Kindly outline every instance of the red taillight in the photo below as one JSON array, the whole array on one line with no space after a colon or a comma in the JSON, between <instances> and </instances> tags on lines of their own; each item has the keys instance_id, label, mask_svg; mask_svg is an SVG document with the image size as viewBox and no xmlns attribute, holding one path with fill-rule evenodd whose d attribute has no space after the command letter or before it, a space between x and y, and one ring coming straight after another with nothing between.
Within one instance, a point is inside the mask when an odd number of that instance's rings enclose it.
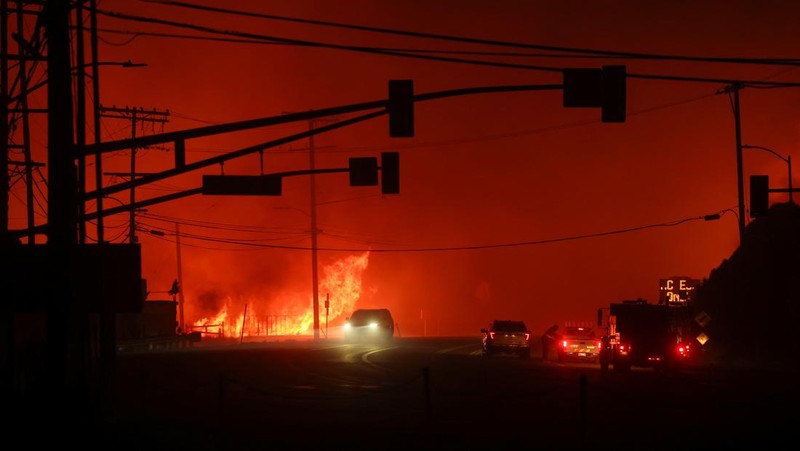
<instances>
[{"instance_id":1,"label":"red taillight","mask_svg":"<svg viewBox=\"0 0 800 451\"><path fill-rule=\"evenodd\" d=\"M568 342L565 340L563 340L562 343L562 347L566 348L568 346Z\"/></svg>"},{"instance_id":2,"label":"red taillight","mask_svg":"<svg viewBox=\"0 0 800 451\"><path fill-rule=\"evenodd\" d=\"M597 348L600 349L602 348L602 343L603 342L599 341L597 343Z\"/></svg>"},{"instance_id":3,"label":"red taillight","mask_svg":"<svg viewBox=\"0 0 800 451\"><path fill-rule=\"evenodd\" d=\"M495 332L489 332L489 335L490 339L494 339L495 337Z\"/></svg>"},{"instance_id":4,"label":"red taillight","mask_svg":"<svg viewBox=\"0 0 800 451\"><path fill-rule=\"evenodd\" d=\"M530 338L530 334L529 333L525 333L525 339L527 342Z\"/></svg>"}]
</instances>

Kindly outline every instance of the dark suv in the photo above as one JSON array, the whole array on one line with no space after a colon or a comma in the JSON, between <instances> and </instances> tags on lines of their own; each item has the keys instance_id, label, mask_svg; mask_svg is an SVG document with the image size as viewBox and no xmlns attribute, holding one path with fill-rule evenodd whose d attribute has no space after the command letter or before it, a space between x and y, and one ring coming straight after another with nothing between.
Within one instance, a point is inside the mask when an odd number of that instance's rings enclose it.
<instances>
[{"instance_id":1,"label":"dark suv","mask_svg":"<svg viewBox=\"0 0 800 451\"><path fill-rule=\"evenodd\" d=\"M380 309L357 309L346 320L343 331L344 340L349 342L364 341L388 341L393 339L395 326L393 318L389 310L385 308Z\"/></svg>"},{"instance_id":2,"label":"dark suv","mask_svg":"<svg viewBox=\"0 0 800 451\"><path fill-rule=\"evenodd\" d=\"M531 348L530 344L531 332L526 326L523 321L507 320L494 320L488 327L481 329L482 336L482 349L483 355L487 356L497 353L512 353L524 358L529 358Z\"/></svg>"}]
</instances>

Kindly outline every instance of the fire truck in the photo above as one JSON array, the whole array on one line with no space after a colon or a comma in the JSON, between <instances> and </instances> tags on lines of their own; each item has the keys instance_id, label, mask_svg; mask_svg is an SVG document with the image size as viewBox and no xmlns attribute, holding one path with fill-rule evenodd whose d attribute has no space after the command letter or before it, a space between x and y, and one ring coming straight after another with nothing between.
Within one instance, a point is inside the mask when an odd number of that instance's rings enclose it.
<instances>
[{"instance_id":1,"label":"fire truck","mask_svg":"<svg viewBox=\"0 0 800 451\"><path fill-rule=\"evenodd\" d=\"M628 371L633 367L650 367L658 370L662 370L679 367L691 362L694 349L691 339L691 320L687 305L678 306L667 304L652 304L641 298L634 300L624 300L618 303L612 303L609 307L598 309L598 326L602 329L600 360L601 370L606 371L611 366L614 371Z\"/></svg>"}]
</instances>

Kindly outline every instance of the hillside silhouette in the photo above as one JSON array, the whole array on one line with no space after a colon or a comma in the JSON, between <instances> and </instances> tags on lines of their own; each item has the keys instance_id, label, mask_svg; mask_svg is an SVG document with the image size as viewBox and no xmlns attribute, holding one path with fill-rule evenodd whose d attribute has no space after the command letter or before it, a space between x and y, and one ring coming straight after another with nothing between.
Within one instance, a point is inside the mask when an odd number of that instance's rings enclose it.
<instances>
[{"instance_id":1,"label":"hillside silhouette","mask_svg":"<svg viewBox=\"0 0 800 451\"><path fill-rule=\"evenodd\" d=\"M697 328L711 337L704 347L704 354L708 361L725 364L749 364L789 366L795 369L800 368L800 355L796 352L800 319L800 206L793 203L774 204L765 216L756 218L747 225L740 247L712 271L695 292L694 305L697 312L704 312L712 319L703 327Z\"/></svg>"}]
</instances>

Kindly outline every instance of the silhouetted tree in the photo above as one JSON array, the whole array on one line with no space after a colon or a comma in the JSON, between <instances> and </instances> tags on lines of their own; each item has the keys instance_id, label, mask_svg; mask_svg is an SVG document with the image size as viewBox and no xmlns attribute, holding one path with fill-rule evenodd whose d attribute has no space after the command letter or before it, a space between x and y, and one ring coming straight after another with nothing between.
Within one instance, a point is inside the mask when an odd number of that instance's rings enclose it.
<instances>
[{"instance_id":1,"label":"silhouetted tree","mask_svg":"<svg viewBox=\"0 0 800 451\"><path fill-rule=\"evenodd\" d=\"M774 204L766 216L757 218L748 225L739 248L710 273L695 293L694 308L709 315L711 320L703 331L711 337L705 348L706 356L721 362L778 363L798 366L800 357L794 350L797 345L797 331L800 324L800 206L794 203Z\"/></svg>"}]
</instances>

